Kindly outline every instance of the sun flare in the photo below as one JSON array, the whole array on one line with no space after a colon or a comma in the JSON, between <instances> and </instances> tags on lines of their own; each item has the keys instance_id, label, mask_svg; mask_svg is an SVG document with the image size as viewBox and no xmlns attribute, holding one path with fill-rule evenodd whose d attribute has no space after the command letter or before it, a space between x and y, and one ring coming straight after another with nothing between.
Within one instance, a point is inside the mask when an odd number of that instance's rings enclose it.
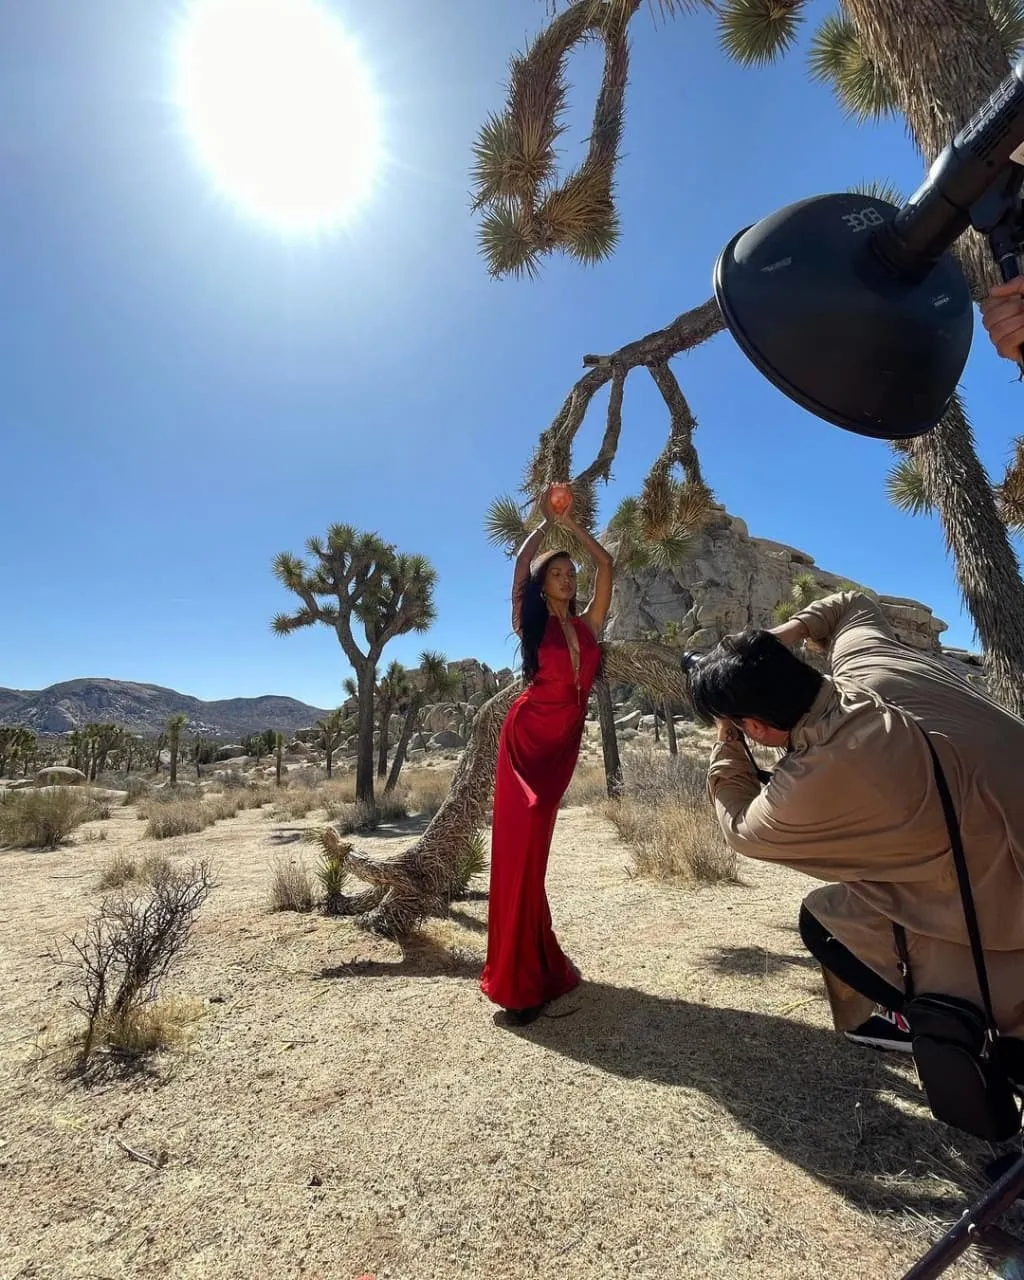
<instances>
[{"instance_id":1,"label":"sun flare","mask_svg":"<svg viewBox=\"0 0 1024 1280\"><path fill-rule=\"evenodd\" d=\"M381 163L378 105L367 70L337 17L323 0L190 0L176 45L176 97L187 132L200 159L218 190L252 216L282 232L300 234L328 229L346 221L368 199Z\"/></svg>"}]
</instances>

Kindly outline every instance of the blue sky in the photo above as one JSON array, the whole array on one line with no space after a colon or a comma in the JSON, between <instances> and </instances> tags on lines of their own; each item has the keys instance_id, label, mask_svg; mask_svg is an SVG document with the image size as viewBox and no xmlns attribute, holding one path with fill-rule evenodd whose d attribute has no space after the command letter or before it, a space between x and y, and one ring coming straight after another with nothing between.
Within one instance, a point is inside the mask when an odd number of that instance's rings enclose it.
<instances>
[{"instance_id":1,"label":"blue sky","mask_svg":"<svg viewBox=\"0 0 1024 1280\"><path fill-rule=\"evenodd\" d=\"M325 707L335 703L347 669L333 634L321 628L279 640L268 623L290 600L270 574L271 559L337 520L376 530L405 550L426 553L439 570L438 623L429 635L398 640L387 654L413 664L423 645L502 666L514 660L506 603L509 565L480 532L489 499L515 486L532 447L579 373L582 353L609 351L706 299L716 254L736 230L789 201L878 176L913 190L923 171L899 124L858 129L805 74L800 54L770 70L746 71L725 62L709 17L637 22L621 174L622 245L612 261L589 270L552 258L538 281L490 281L480 263L468 198L471 141L483 116L500 105L507 59L545 19L542 0L333 0L364 54L381 98L388 160L373 201L345 231L318 241L285 241L217 197L191 151L172 100L170 47L184 0L32 0L0 14L0 278L4 432L0 685L29 689L88 674L153 682L206 698L285 693ZM921 598L950 624L949 643L972 644L938 525L897 514L883 496L888 448L821 424L777 394L724 334L674 365L700 425L697 439L709 483L752 532L808 550L822 566L885 592ZM977 340L964 383L984 462L1001 471L1021 408L1013 369ZM639 484L665 434L664 410L648 378L627 384L623 441L604 512ZM576 56L567 160L584 148L599 65L596 48ZM602 424L597 411L581 442L595 441Z\"/></svg>"}]
</instances>

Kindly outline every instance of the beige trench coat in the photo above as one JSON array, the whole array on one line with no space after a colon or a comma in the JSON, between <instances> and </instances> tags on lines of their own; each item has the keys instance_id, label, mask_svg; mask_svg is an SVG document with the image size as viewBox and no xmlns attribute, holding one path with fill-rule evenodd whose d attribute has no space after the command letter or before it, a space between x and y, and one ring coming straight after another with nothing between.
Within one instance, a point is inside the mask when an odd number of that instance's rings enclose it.
<instances>
[{"instance_id":1,"label":"beige trench coat","mask_svg":"<svg viewBox=\"0 0 1024 1280\"><path fill-rule=\"evenodd\" d=\"M727 843L740 854L786 865L830 884L809 894L805 906L834 936L891 985L902 988L891 922L904 925L916 991L956 995L981 1003L950 848L927 745L917 724L928 731L942 764L958 811L997 1020L1003 1034L1024 1037L1024 722L994 703L941 663L898 643L878 605L863 593L831 595L796 615L818 642L829 647L832 671L809 712L792 731L790 749L762 790L740 745L724 743L713 748L708 790ZM826 972L826 984L837 1029L851 1029L870 1014L871 1003Z\"/></svg>"}]
</instances>

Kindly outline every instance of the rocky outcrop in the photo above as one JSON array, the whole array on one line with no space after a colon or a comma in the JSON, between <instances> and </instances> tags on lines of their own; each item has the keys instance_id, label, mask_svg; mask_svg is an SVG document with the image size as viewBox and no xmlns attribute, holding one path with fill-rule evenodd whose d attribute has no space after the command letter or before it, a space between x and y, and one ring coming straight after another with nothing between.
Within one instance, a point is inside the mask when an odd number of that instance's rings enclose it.
<instances>
[{"instance_id":1,"label":"rocky outcrop","mask_svg":"<svg viewBox=\"0 0 1024 1280\"><path fill-rule=\"evenodd\" d=\"M795 579L803 575L811 576L820 594L851 587L849 580L816 565L811 555L783 544L750 536L745 522L718 507L702 531L694 538L690 554L674 568L619 573L606 634L609 640L638 639L652 632L663 632L666 623L674 622L690 637L686 646L698 651L710 648L722 635L751 626L773 626L773 611L779 602L790 598ZM941 654L939 637L948 627L925 605L908 598L881 596L880 602L901 641L925 652Z\"/></svg>"}]
</instances>

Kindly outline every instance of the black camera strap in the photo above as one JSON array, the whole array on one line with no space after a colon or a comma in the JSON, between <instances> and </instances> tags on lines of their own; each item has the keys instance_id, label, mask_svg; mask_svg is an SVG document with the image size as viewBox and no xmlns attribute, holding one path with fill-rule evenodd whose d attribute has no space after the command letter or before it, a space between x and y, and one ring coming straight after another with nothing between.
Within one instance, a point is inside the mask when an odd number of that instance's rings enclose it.
<instances>
[{"instance_id":1,"label":"black camera strap","mask_svg":"<svg viewBox=\"0 0 1024 1280\"><path fill-rule=\"evenodd\" d=\"M994 1039L998 1032L993 1010L986 967L969 874L961 838L957 814L944 771L929 734L915 721L927 744L932 759L933 771L942 806L958 881L960 896L977 977L988 1025L990 1039ZM906 984L907 998L913 998L913 982L910 970L904 928L894 924L896 944Z\"/></svg>"}]
</instances>

